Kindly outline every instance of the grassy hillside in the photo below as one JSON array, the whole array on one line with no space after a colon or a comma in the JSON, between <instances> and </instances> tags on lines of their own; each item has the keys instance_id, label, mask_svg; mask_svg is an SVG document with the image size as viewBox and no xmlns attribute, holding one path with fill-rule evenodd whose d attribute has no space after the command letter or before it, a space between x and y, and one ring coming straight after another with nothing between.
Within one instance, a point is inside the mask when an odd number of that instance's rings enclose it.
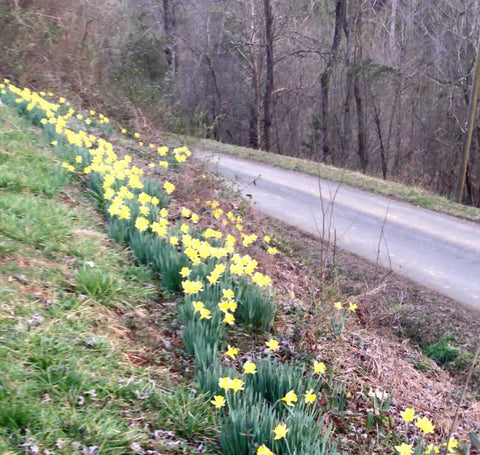
<instances>
[{"instance_id":1,"label":"grassy hillside","mask_svg":"<svg viewBox=\"0 0 480 455\"><path fill-rule=\"evenodd\" d=\"M62 166L38 131L5 107L0 107L0 341L0 450L2 454L25 453L51 453L62 454L85 453L141 453L147 449L161 453L196 453L199 445L210 447L217 434L208 400L193 390L191 382L177 373L181 367L175 363L161 339L151 339L147 344L136 341L147 328L152 312L163 312L150 330L169 330L175 314L165 309L166 302L158 296L156 280L147 268L135 265L128 250L112 243L108 238L103 217L92 209L92 201L85 197L76 178Z\"/></svg>"},{"instance_id":2,"label":"grassy hillside","mask_svg":"<svg viewBox=\"0 0 480 455\"><path fill-rule=\"evenodd\" d=\"M91 111L75 111L68 101L19 89L7 83L0 87L4 106L0 107L0 199L1 337L0 366L5 373L0 380L0 442L4 453L130 453L319 454L426 453L448 439L459 388L418 352L361 326L362 299L338 293L332 283L322 282L288 253L286 246L238 196L187 159L190 153L185 147L170 148L155 144L133 131L116 132L106 117ZM478 435L478 404L469 396L469 405L461 407L454 439L448 444L448 453L474 453Z\"/></svg>"}]
</instances>

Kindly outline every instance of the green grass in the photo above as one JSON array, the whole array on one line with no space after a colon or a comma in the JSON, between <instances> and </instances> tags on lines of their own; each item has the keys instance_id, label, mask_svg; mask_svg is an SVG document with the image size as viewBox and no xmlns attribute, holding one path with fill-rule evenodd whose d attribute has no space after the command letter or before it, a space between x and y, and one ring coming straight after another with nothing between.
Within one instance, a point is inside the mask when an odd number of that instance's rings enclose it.
<instances>
[{"instance_id":1,"label":"green grass","mask_svg":"<svg viewBox=\"0 0 480 455\"><path fill-rule=\"evenodd\" d=\"M98 447L98 454L131 454L138 450L155 450L159 453L186 454L198 453L197 446L202 443L209 453L218 453L212 407L206 397L193 391L184 379L170 377L167 358L159 369L136 366L128 360L129 351L138 349L129 338L124 322L124 311L152 306L157 285L147 268L134 265L128 251L109 242L103 221L81 194L71 175L61 169L43 138L9 110L0 105L0 371L0 454L34 453L81 454Z\"/></svg>"},{"instance_id":2,"label":"green grass","mask_svg":"<svg viewBox=\"0 0 480 455\"><path fill-rule=\"evenodd\" d=\"M175 143L189 144L192 148L228 154L255 161L266 163L283 168L297 171L337 182L341 182L350 186L389 197L443 213L478 222L480 221L480 208L471 207L456 203L449 199L422 188L384 180L357 172L339 168L309 160L256 150L244 147L226 144L211 140L168 134L164 134L165 138Z\"/></svg>"},{"instance_id":3,"label":"green grass","mask_svg":"<svg viewBox=\"0 0 480 455\"><path fill-rule=\"evenodd\" d=\"M64 173L61 167L47 148L44 141L36 134L28 129L28 125L25 120L9 116L7 110L3 108L0 112L0 189L17 193L27 190L31 193L47 196L54 195L70 181L70 175ZM42 179L38 179L38 173L42 174ZM25 161L29 161L29 166L24 165Z\"/></svg>"}]
</instances>

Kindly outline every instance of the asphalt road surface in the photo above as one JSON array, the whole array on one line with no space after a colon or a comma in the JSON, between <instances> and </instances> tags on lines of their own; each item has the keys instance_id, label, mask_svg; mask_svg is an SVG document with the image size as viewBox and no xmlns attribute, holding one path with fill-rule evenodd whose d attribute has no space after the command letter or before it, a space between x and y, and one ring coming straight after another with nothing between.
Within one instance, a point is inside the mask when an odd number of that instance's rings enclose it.
<instances>
[{"instance_id":1,"label":"asphalt road surface","mask_svg":"<svg viewBox=\"0 0 480 455\"><path fill-rule=\"evenodd\" d=\"M256 208L264 213L316 235L332 239L335 231L337 243L340 247L380 264L460 302L480 309L480 225L475 223L448 216L340 184L320 179L297 172L218 153L196 151L196 156L209 162L212 168L228 179L234 179L242 193L250 196Z\"/></svg>"}]
</instances>

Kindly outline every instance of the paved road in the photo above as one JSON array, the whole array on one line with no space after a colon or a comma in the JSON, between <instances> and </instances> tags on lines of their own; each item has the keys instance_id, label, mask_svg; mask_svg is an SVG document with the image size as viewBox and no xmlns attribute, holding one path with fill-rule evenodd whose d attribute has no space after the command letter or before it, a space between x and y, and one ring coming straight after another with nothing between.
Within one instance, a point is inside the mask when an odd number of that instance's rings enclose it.
<instances>
[{"instance_id":1,"label":"paved road","mask_svg":"<svg viewBox=\"0 0 480 455\"><path fill-rule=\"evenodd\" d=\"M217 153L196 151L196 156L207 160L225 177L235 179L243 194L249 194L260 211L314 234L332 238L335 228L338 246L373 261L379 260L380 264L463 303L480 309L480 225L396 201L347 186L334 183L296 172Z\"/></svg>"}]
</instances>

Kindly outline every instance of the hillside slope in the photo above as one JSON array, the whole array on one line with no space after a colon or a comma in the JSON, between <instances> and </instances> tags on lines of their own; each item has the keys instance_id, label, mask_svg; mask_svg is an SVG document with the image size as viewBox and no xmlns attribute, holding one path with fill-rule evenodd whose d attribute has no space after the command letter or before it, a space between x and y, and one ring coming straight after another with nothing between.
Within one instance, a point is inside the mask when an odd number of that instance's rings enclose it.
<instances>
[{"instance_id":1,"label":"hillside slope","mask_svg":"<svg viewBox=\"0 0 480 455\"><path fill-rule=\"evenodd\" d=\"M48 296L35 295L23 326L9 296L2 304L3 337L13 329L29 335L9 337L10 355L3 358L11 390L17 393L19 406L39 406L32 424L22 411L14 423L8 411L2 421L3 442L12 453L33 451L32 430L47 451L95 450L117 453L141 453L151 449L166 453L188 453L193 450L209 453L290 453L291 444L299 453L391 453L411 447L439 443L447 439L459 388L416 350L361 325L361 296L343 295L334 289L334 282L322 281L288 252L287 248L240 197L187 159L187 149L157 146L135 132L116 133L107 118L91 112L75 111L67 102L17 89L8 83L2 88L3 99L43 129L54 149L34 153L62 166L44 165L43 175L30 155L22 156L15 144L4 143L2 174L5 215L2 249L4 266L20 266L6 273L5 287L21 301L28 294L23 286L50 281L49 264L37 263L34 271L47 275L28 276L24 258L15 256L22 241L29 242L29 256L64 262L66 256L79 258L69 262L56 292L74 300L73 316L57 315L50 323ZM115 270L125 259L110 259L99 244L90 245L88 252L76 252L70 226L77 215L47 206L46 213L59 215L42 222L39 192L51 191L52 197L70 180L69 174L77 173L84 188L101 212L92 222L121 242L127 242L141 267L139 272ZM83 358L96 349L98 333L106 331L134 341L134 354L126 355L122 362L108 364L118 382L136 386L126 398L101 381L113 374L94 370L87 364L86 379L73 378L67 372L78 369L74 355ZM182 402L177 387L168 391L180 404L177 408L163 396L165 387L138 388L130 368L140 365L163 368L155 362L167 351L164 364L175 373L195 374L196 388L207 395ZM92 303L94 340L89 347L89 329L82 327L88 342L59 349L52 331L87 311ZM139 430L157 425L154 440L142 431L132 438L119 440L102 429L114 416L100 414L107 399L115 418L131 416ZM57 420L58 406L73 410L91 401L89 422L99 422L96 428L68 422L62 433L44 433ZM478 428L479 405L470 398L462 403L456 434L462 446ZM47 342L40 354L49 357L36 363L21 344L33 334ZM4 110L2 125L7 139L14 133L24 137L27 128ZM159 280L160 299L144 300L153 293L145 266L152 267ZM28 369L35 386L26 386L21 394L12 385ZM418 418L405 432L405 408L415 408ZM157 335L162 318L177 313L182 325L172 322ZM136 292L144 292L138 301L125 293L133 274ZM49 190L36 187L53 172ZM78 206L77 197L66 198L70 211ZM35 201L12 205L9 200L25 201L33 192ZM97 352L104 358L113 341ZM121 419L112 433L123 434ZM435 423L435 432L428 431L428 417ZM106 260L105 269L97 270L96 266ZM49 412L43 411L46 402L53 407ZM99 317L105 306L108 318ZM427 443L416 441L424 433ZM54 389L45 388L45 377ZM164 417L151 423L157 413ZM13 173L14 165L25 170Z\"/></svg>"}]
</instances>

